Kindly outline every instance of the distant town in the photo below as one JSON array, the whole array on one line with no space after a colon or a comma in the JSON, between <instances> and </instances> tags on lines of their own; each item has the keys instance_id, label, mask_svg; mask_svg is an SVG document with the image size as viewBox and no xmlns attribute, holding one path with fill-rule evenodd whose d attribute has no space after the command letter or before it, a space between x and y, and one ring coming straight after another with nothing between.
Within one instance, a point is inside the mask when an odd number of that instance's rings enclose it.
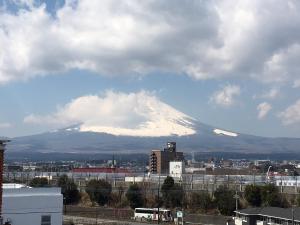
<instances>
[{"instance_id":1,"label":"distant town","mask_svg":"<svg viewBox=\"0 0 300 225\"><path fill-rule=\"evenodd\" d=\"M4 163L3 172L3 219L12 218L17 212L4 213L9 211L7 202L14 194L20 198L20 203L25 196L32 195L31 201L38 200L42 190L44 197L58 196L61 192L63 197L57 200L58 211L65 224L74 224L80 220L82 224L93 224L94 219L105 220L117 219L123 221L132 222L138 220L142 222L160 220L165 222L170 221L180 222L181 217L176 216L178 212L185 211L184 221L191 223L197 223L197 221L209 221L214 224L232 223L239 224L238 221L244 224L245 211L250 207L267 207L263 210L277 210L276 207L287 208L300 204L299 192L300 188L300 161L296 160L244 159L225 159L213 157L204 159L195 158L195 152L187 156L177 148L176 142L168 142L160 149L149 150L148 158L130 158L119 160L121 156L112 154L110 159L73 160L69 161L62 160L52 161L32 161L28 160L16 161L9 160ZM145 209L155 209L159 212L150 211ZM230 215L236 215L235 219L231 219ZM169 212L169 217L162 217ZM24 196L20 195L20 191L24 192ZM253 212L249 212L249 216L253 216ZM274 217L267 215L266 219ZM58 214L53 214L54 219ZM43 207L47 207L46 201ZM155 217L155 214L162 216ZM287 217L287 221L292 219ZM6 143L2 142L4 147Z\"/></svg>"}]
</instances>

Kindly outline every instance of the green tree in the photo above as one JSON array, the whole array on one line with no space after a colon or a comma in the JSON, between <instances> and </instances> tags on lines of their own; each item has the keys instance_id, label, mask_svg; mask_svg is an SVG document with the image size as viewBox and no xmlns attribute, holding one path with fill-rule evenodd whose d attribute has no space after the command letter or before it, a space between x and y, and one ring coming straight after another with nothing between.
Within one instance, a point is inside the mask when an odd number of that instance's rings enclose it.
<instances>
[{"instance_id":1,"label":"green tree","mask_svg":"<svg viewBox=\"0 0 300 225\"><path fill-rule=\"evenodd\" d=\"M91 200L98 203L98 204L103 206L103 205L107 204L110 199L112 190L112 185L104 180L97 180L93 179L88 182L86 186L86 191L89 195Z\"/></svg>"},{"instance_id":2,"label":"green tree","mask_svg":"<svg viewBox=\"0 0 300 225\"><path fill-rule=\"evenodd\" d=\"M248 185L245 187L244 196L247 202L252 206L257 207L261 206L262 202L261 189L261 187L254 184L250 184L252 185Z\"/></svg>"},{"instance_id":3,"label":"green tree","mask_svg":"<svg viewBox=\"0 0 300 225\"><path fill-rule=\"evenodd\" d=\"M214 193L214 200L218 209L222 215L232 215L234 210L235 210L235 201L236 201L234 197L235 193L232 189L231 191L227 186L219 186Z\"/></svg>"},{"instance_id":4,"label":"green tree","mask_svg":"<svg viewBox=\"0 0 300 225\"><path fill-rule=\"evenodd\" d=\"M161 188L163 202L166 207L181 207L182 205L184 194L184 192L181 186L175 183L173 178L169 176L167 176L167 177L164 181L164 182Z\"/></svg>"},{"instance_id":5,"label":"green tree","mask_svg":"<svg viewBox=\"0 0 300 225\"><path fill-rule=\"evenodd\" d=\"M80 198L80 194L78 190L77 186L73 180L73 179L68 178L68 176L67 175L63 175L61 176L60 176L57 182L57 186L62 188L61 189L62 193L64 197L65 204L74 204L79 202Z\"/></svg>"},{"instance_id":6,"label":"green tree","mask_svg":"<svg viewBox=\"0 0 300 225\"><path fill-rule=\"evenodd\" d=\"M263 206L276 207L280 207L282 204L282 199L278 190L274 184L267 184L262 187L261 192Z\"/></svg>"},{"instance_id":7,"label":"green tree","mask_svg":"<svg viewBox=\"0 0 300 225\"><path fill-rule=\"evenodd\" d=\"M141 188L136 184L131 184L133 185L130 185L126 193L126 197L128 201L130 206L133 210L135 208L142 207L144 204L144 199Z\"/></svg>"},{"instance_id":8,"label":"green tree","mask_svg":"<svg viewBox=\"0 0 300 225\"><path fill-rule=\"evenodd\" d=\"M34 187L45 187L49 186L48 181L48 179L44 177L38 178L40 177L36 177L34 178L30 181L29 186Z\"/></svg>"},{"instance_id":9,"label":"green tree","mask_svg":"<svg viewBox=\"0 0 300 225\"><path fill-rule=\"evenodd\" d=\"M196 210L199 209L204 212L205 212L212 207L212 200L211 195L207 192L194 192L190 195L189 208Z\"/></svg>"},{"instance_id":10,"label":"green tree","mask_svg":"<svg viewBox=\"0 0 300 225\"><path fill-rule=\"evenodd\" d=\"M125 196L126 196L127 199L131 208L134 209L140 207L142 207L144 204L144 199L142 189L136 184L131 184L128 189Z\"/></svg>"}]
</instances>

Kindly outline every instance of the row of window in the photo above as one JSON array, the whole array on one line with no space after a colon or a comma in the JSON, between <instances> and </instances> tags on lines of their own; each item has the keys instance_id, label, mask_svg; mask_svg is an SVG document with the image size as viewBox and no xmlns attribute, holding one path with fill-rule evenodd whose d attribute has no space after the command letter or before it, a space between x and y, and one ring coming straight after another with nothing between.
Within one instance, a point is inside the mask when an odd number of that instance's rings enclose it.
<instances>
[{"instance_id":1,"label":"row of window","mask_svg":"<svg viewBox=\"0 0 300 225\"><path fill-rule=\"evenodd\" d=\"M263 216L258 216L257 220L264 221L268 223L269 224L277 224L288 225L292 225L292 221L291 220L287 220L276 218L271 218ZM298 222L294 222L294 225L300 225L300 223Z\"/></svg>"}]
</instances>

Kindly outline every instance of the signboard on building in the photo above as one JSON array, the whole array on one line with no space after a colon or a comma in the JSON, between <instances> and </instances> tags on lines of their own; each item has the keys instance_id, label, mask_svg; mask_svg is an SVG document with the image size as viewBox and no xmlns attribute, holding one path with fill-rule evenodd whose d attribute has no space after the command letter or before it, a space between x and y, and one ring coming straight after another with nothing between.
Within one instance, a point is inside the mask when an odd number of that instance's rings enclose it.
<instances>
[{"instance_id":1,"label":"signboard on building","mask_svg":"<svg viewBox=\"0 0 300 225\"><path fill-rule=\"evenodd\" d=\"M182 175L184 172L184 162L180 161L171 161L169 165L170 171L170 176L174 177L178 177L178 178L182 177Z\"/></svg>"}]
</instances>

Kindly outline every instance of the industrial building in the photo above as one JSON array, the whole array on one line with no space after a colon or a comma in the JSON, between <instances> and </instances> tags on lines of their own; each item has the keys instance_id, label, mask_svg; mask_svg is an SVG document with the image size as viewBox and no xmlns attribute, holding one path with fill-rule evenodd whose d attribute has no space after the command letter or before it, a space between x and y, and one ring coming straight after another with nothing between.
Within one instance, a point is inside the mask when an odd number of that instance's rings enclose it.
<instances>
[{"instance_id":1,"label":"industrial building","mask_svg":"<svg viewBox=\"0 0 300 225\"><path fill-rule=\"evenodd\" d=\"M4 224L19 225L32 225L36 224L47 225L62 225L63 215L63 198L60 188L32 188L17 184L3 184L3 205L2 212L3 220Z\"/></svg>"},{"instance_id":2,"label":"industrial building","mask_svg":"<svg viewBox=\"0 0 300 225\"><path fill-rule=\"evenodd\" d=\"M3 184L3 178L2 176L3 172L4 152L6 143L10 141L7 140L0 140L0 224L15 225L32 225L36 224L47 225L62 225L63 217L63 196L60 188L31 188L25 185L19 184Z\"/></svg>"},{"instance_id":3,"label":"industrial building","mask_svg":"<svg viewBox=\"0 0 300 225\"><path fill-rule=\"evenodd\" d=\"M176 149L176 142L167 142L167 147L162 150L152 150L150 156L149 164L150 172L153 174L168 174L169 172L169 163L172 161L184 161L184 159L183 152L177 152Z\"/></svg>"},{"instance_id":4,"label":"industrial building","mask_svg":"<svg viewBox=\"0 0 300 225\"><path fill-rule=\"evenodd\" d=\"M235 225L265 225L269 224L284 225L299 225L300 223L300 208L296 207L297 208L290 208L268 207L262 207L260 208L251 208L243 209L235 211L236 215L235 220Z\"/></svg>"}]
</instances>

